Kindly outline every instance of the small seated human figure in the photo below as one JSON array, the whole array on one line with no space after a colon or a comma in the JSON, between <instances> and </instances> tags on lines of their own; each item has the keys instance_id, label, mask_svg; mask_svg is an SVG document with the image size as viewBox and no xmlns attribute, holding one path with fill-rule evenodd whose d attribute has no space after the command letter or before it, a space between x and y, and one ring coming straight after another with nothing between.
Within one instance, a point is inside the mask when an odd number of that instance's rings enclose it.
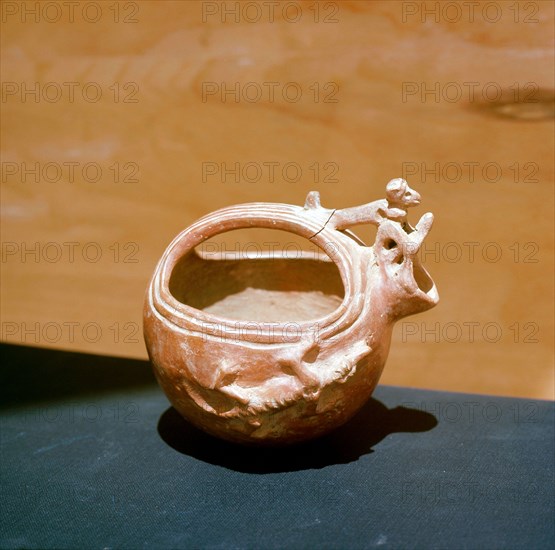
<instances>
[{"instance_id":1,"label":"small seated human figure","mask_svg":"<svg viewBox=\"0 0 555 550\"><path fill-rule=\"evenodd\" d=\"M388 219L399 223L408 234L414 230L407 221L407 208L419 205L421 197L419 193L409 187L407 181L401 178L397 178L391 180L386 187L386 199L381 199L359 206L336 210L330 222L336 229L342 230L352 226L363 224L368 224L379 225L383 220Z\"/></svg>"}]
</instances>

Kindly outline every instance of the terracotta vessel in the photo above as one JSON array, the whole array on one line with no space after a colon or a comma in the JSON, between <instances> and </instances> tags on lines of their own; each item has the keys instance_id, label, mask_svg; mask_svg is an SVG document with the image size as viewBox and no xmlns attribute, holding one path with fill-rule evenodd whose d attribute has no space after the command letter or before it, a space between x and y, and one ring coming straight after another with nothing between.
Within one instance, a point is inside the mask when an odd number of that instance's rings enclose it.
<instances>
[{"instance_id":1,"label":"terracotta vessel","mask_svg":"<svg viewBox=\"0 0 555 550\"><path fill-rule=\"evenodd\" d=\"M393 325L400 318L432 308L439 301L435 285L419 261L418 251L431 226L434 216L425 213L414 229L407 221L407 208L419 204L420 196L401 179L394 179L386 187L386 198L342 211L321 207L318 193L310 192L304 206L260 202L233 206L208 214L179 234L167 248L156 269L148 289L144 309L144 336L156 377L174 407L189 421L211 434L235 442L262 444L290 443L322 435L347 421L366 402L377 384L387 358ZM312 254L291 259L275 250L255 259L231 259L224 254L207 258L195 250L196 246L213 236L234 229L255 227L281 229L307 238L326 252L315 259ZM378 225L374 246L366 246L347 227L366 223Z\"/></svg>"}]
</instances>

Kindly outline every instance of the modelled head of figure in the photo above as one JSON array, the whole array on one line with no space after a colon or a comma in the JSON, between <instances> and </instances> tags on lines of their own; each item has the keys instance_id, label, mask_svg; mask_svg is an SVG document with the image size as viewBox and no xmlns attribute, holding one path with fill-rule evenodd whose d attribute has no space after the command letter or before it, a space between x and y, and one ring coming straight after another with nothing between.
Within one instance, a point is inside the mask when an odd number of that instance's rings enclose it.
<instances>
[{"instance_id":1,"label":"modelled head of figure","mask_svg":"<svg viewBox=\"0 0 555 550\"><path fill-rule=\"evenodd\" d=\"M390 180L386 187L386 197L391 206L399 207L405 209L419 204L421 197L419 193L409 187L407 181L401 178L398 178Z\"/></svg>"}]
</instances>

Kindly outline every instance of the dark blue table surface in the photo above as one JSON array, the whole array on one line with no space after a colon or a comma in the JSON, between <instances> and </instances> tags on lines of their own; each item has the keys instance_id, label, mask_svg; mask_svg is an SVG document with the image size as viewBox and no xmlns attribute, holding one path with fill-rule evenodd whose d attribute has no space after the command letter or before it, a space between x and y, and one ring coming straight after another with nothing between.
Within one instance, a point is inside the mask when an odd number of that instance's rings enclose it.
<instances>
[{"instance_id":1,"label":"dark blue table surface","mask_svg":"<svg viewBox=\"0 0 555 550\"><path fill-rule=\"evenodd\" d=\"M366 406L349 424L320 440L290 448L275 450L248 449L221 442L199 432L179 417L155 383L148 362L16 346L1 345L1 548L516 548L554 548L554 404L550 402L380 386Z\"/></svg>"}]
</instances>

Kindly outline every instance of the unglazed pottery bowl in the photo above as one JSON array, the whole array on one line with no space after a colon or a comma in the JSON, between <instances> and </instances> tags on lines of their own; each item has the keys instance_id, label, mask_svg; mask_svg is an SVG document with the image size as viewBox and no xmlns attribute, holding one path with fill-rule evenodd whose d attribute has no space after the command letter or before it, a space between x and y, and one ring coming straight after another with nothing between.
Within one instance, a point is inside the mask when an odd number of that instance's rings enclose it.
<instances>
[{"instance_id":1,"label":"unglazed pottery bowl","mask_svg":"<svg viewBox=\"0 0 555 550\"><path fill-rule=\"evenodd\" d=\"M419 203L420 196L399 178L387 184L387 198L340 211L321 207L318 192L309 193L305 206L256 202L225 208L204 216L177 236L160 259L149 286L144 307L144 337L157 380L175 408L191 423L211 434L231 441L252 444L286 444L320 436L344 423L364 405L376 387L388 355L393 325L400 318L432 308L439 300L435 285L419 260L418 251L433 221L432 214L424 214L414 229L406 221L406 209ZM205 256L194 249L204 241L230 230L257 227L283 230L307 238L326 254L305 254L291 260L284 252L274 251L252 258L229 258L225 254ZM378 226L374 246L365 246L347 227L367 222Z\"/></svg>"}]
</instances>

